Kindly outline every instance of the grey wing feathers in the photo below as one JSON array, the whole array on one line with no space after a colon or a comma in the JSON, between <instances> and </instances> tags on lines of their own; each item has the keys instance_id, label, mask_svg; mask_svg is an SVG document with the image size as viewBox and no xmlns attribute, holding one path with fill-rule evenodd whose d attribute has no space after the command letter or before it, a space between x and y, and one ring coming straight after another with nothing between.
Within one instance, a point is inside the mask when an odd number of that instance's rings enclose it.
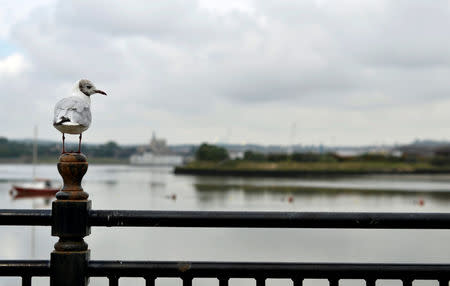
<instances>
[{"instance_id":1,"label":"grey wing feathers","mask_svg":"<svg viewBox=\"0 0 450 286\"><path fill-rule=\"evenodd\" d=\"M61 100L55 105L53 124L61 123L61 121L67 121L73 124L77 124L82 125L88 127L91 122L91 116L90 107L88 103L77 97L69 97Z\"/></svg>"}]
</instances>

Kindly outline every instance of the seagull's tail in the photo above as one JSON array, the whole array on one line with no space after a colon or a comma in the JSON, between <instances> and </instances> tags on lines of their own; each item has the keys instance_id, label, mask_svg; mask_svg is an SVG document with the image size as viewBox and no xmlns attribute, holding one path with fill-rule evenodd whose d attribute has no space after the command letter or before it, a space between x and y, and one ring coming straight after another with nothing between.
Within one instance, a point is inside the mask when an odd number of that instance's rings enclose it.
<instances>
[{"instance_id":1,"label":"seagull's tail","mask_svg":"<svg viewBox=\"0 0 450 286\"><path fill-rule=\"evenodd\" d=\"M65 117L61 117L59 121L54 123L54 125L61 125L66 122L70 122L70 119Z\"/></svg>"}]
</instances>

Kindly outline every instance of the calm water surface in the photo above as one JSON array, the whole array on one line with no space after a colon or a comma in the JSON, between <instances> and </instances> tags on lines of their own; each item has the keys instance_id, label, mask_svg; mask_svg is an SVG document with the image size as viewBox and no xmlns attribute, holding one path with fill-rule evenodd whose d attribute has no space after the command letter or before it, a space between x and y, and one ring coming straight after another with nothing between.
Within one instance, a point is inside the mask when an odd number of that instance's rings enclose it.
<instances>
[{"instance_id":1,"label":"calm water surface","mask_svg":"<svg viewBox=\"0 0 450 286\"><path fill-rule=\"evenodd\" d=\"M144 167L91 165L85 177L83 187L90 195L94 209L179 210L329 211L434 212L450 212L450 176L365 176L348 178L292 179L230 178L183 176L174 176L169 169ZM139 228L106 228L96 227L86 239L91 250L91 259L156 260L270 261L299 262L395 262L450 263L450 230L387 230L235 229ZM0 227L0 259L47 259L57 239L50 236L50 227L13 227ZM0 165L0 208L51 208L44 199L29 199L13 200L8 193L12 184L30 181L32 170L30 165ZM276 186L330 187L399 190L393 193L385 192L363 191L359 193L283 191L277 190ZM54 165L40 165L37 169L38 177L50 178L59 183L60 178ZM120 285L145 285L143 279L120 279ZM158 279L157 285L181 285L181 281L176 279ZM19 285L19 278L1 278L0 285ZM194 279L194 285L219 285L212 279L202 280ZM255 285L251 280L233 280L230 285ZM107 285L107 281L103 279L91 279L90 285ZM34 285L48 285L48 279L34 278ZM262 191L249 190L241 186L268 186ZM293 285L288 281L269 281L268 285Z\"/></svg>"}]
</instances>

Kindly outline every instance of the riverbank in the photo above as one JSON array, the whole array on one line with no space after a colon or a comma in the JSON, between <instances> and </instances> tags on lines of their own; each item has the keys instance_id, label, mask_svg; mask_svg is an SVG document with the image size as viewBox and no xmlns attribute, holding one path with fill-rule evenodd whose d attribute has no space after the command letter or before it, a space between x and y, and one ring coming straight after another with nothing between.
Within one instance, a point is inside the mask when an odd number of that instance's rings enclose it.
<instances>
[{"instance_id":1,"label":"riverbank","mask_svg":"<svg viewBox=\"0 0 450 286\"><path fill-rule=\"evenodd\" d=\"M319 176L336 176L359 175L382 174L450 174L450 167L440 167L434 166L428 162L407 163L405 162L259 162L237 161L228 161L219 163L195 161L183 166L174 168L174 174L209 176L230 176L253 177L296 177Z\"/></svg>"}]
</instances>

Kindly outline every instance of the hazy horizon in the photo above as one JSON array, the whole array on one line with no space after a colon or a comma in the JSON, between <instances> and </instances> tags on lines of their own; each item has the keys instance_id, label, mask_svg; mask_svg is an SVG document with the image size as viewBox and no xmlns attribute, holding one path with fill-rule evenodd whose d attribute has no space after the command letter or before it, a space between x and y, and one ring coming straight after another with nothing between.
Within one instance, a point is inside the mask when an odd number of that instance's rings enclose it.
<instances>
[{"instance_id":1,"label":"hazy horizon","mask_svg":"<svg viewBox=\"0 0 450 286\"><path fill-rule=\"evenodd\" d=\"M361 145L349 144L333 145L321 143L317 144L303 144L299 142L292 144L269 144L262 142L223 142L219 141L213 142L209 141L195 142L181 142L177 143L167 142L168 146L193 145L199 145L203 143L222 145L254 145L266 147L275 146L286 148L293 146L298 146L303 147L312 146L319 147L321 145L328 148L351 147L357 148L381 146L399 146L413 144L419 142L450 144L450 140L438 140L423 138L415 138L414 140L407 142L397 142L390 144L385 143L373 144L359 144ZM146 145L150 143L151 138L149 137L148 139L140 142L122 143L109 139L99 142L94 142L88 141L83 144L93 144L95 145L102 144L113 141L123 146L137 146ZM76 144L78 139L77 135L66 135L66 142L69 144ZM33 137L13 138L6 137L0 134L0 138L4 137L12 141L33 141ZM61 143L58 138L38 138L38 142L44 142ZM167 139L162 137L157 136L158 139Z\"/></svg>"}]
</instances>

